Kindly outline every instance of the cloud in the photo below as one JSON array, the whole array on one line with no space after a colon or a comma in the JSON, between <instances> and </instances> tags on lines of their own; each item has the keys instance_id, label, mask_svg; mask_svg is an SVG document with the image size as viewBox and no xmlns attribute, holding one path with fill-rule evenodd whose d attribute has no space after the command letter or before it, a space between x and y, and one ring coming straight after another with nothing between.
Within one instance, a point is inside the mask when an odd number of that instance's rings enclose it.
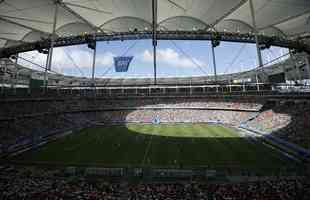
<instances>
[{"instance_id":1,"label":"cloud","mask_svg":"<svg viewBox=\"0 0 310 200\"><path fill-rule=\"evenodd\" d=\"M99 65L106 66L110 66L114 64L114 58L116 55L110 52L106 52L103 54L98 56L97 58L97 62Z\"/></svg>"},{"instance_id":2,"label":"cloud","mask_svg":"<svg viewBox=\"0 0 310 200\"><path fill-rule=\"evenodd\" d=\"M196 68L198 63L199 66L205 66L205 63L195 58L190 59L190 58L183 56L182 56L177 52L174 50L170 48L165 48L167 49L158 49L157 52L157 61L162 63L168 65L176 67L191 68ZM149 50L145 50L142 54L142 60L146 62L153 62L153 52L152 52Z\"/></svg>"},{"instance_id":3,"label":"cloud","mask_svg":"<svg viewBox=\"0 0 310 200\"><path fill-rule=\"evenodd\" d=\"M68 48L55 48L53 52L52 70L57 71L55 72L63 73L65 69L75 69L75 64L82 70L91 69L93 56L92 52L78 47L70 47ZM37 51L33 51L29 52L23 53L19 56L45 67L46 59L46 55L38 53ZM113 65L113 60L114 54L110 52L106 52L102 54L97 53L96 62L96 66L100 67L104 66L104 67ZM26 61L20 59L19 64L30 68L39 69L39 68L32 64Z\"/></svg>"}]
</instances>

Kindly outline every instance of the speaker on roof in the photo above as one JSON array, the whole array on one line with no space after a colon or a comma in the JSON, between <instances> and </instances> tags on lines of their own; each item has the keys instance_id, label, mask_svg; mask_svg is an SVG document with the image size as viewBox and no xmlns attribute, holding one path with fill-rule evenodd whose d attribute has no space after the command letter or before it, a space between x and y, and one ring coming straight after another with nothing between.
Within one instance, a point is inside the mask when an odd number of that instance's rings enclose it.
<instances>
[{"instance_id":1,"label":"speaker on roof","mask_svg":"<svg viewBox=\"0 0 310 200\"><path fill-rule=\"evenodd\" d=\"M85 38L88 48L89 48L93 50L96 48L96 40L90 37L91 36L86 36L86 38Z\"/></svg>"},{"instance_id":2,"label":"speaker on roof","mask_svg":"<svg viewBox=\"0 0 310 200\"><path fill-rule=\"evenodd\" d=\"M39 43L37 43L35 44L35 48L39 53L48 54L49 53L49 49L43 48L42 47Z\"/></svg>"},{"instance_id":3,"label":"speaker on roof","mask_svg":"<svg viewBox=\"0 0 310 200\"><path fill-rule=\"evenodd\" d=\"M212 47L216 47L220 45L221 37L221 35L217 33L214 33L211 39Z\"/></svg>"},{"instance_id":4,"label":"speaker on roof","mask_svg":"<svg viewBox=\"0 0 310 200\"><path fill-rule=\"evenodd\" d=\"M89 46L87 47L93 50L96 48L96 41L93 41L87 44Z\"/></svg>"},{"instance_id":5,"label":"speaker on roof","mask_svg":"<svg viewBox=\"0 0 310 200\"><path fill-rule=\"evenodd\" d=\"M220 40L212 40L211 42L213 47L216 47L220 45Z\"/></svg>"},{"instance_id":6,"label":"speaker on roof","mask_svg":"<svg viewBox=\"0 0 310 200\"><path fill-rule=\"evenodd\" d=\"M16 55L12 55L11 54L10 59L16 60L17 58L17 56Z\"/></svg>"}]
</instances>

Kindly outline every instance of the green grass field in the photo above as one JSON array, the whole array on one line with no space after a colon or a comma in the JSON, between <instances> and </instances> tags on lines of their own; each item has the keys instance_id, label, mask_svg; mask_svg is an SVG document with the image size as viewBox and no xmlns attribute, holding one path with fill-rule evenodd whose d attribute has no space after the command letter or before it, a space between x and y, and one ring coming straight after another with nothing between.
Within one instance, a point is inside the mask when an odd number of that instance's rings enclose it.
<instances>
[{"instance_id":1,"label":"green grass field","mask_svg":"<svg viewBox=\"0 0 310 200\"><path fill-rule=\"evenodd\" d=\"M168 125L162 124L158 125L148 124L131 124L129 125L121 125L109 126L98 128L89 128L49 143L41 148L30 152L27 152L14 158L16 161L23 162L59 164L70 165L122 167L126 166L131 167L181 167L204 167L206 166L213 167L238 166L244 168L271 168L275 169L284 166L291 166L293 161L289 161L279 153L260 143L254 142L242 137L233 129L218 125L198 124L174 124Z\"/></svg>"}]
</instances>

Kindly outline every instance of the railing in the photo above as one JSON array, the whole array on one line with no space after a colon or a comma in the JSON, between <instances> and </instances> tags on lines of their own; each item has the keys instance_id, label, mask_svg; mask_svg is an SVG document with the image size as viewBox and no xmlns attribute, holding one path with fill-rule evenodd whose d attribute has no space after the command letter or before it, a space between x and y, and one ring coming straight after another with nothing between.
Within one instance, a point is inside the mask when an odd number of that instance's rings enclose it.
<instances>
[{"instance_id":1,"label":"railing","mask_svg":"<svg viewBox=\"0 0 310 200\"><path fill-rule=\"evenodd\" d=\"M162 31L156 31L157 39L160 40L211 40L215 38L220 37L220 41L231 41L236 42L255 43L255 35L251 33L241 33L219 32L215 32L211 30L187 31ZM129 32L123 32L107 33L103 32L92 34L74 36L60 37L55 40L54 46L57 47L84 44L90 39L88 38L94 39L97 41L120 41L127 40L152 39L152 31L133 31ZM309 52L310 50L309 45L297 40L291 40L287 38L283 38L275 36L258 35L258 38L261 43L269 43L274 46L277 46L294 49L299 49L303 51ZM43 49L50 47L51 40L48 39L29 43L24 43L13 46L6 48L0 49L0 58L19 53L34 50L39 47Z\"/></svg>"},{"instance_id":2,"label":"railing","mask_svg":"<svg viewBox=\"0 0 310 200\"><path fill-rule=\"evenodd\" d=\"M98 86L94 87L84 86L64 86L60 87L52 86L46 89L42 88L14 88L4 87L7 85L2 85L0 93L2 97L11 96L15 97L22 96L55 96L88 96L92 95L101 96L155 96L161 96L174 95L178 96L183 95L193 95L216 94L232 94L236 93L240 94L253 93L261 93L272 92L271 85L267 84L260 84L260 89L258 92L256 85L199 85L191 86L185 85L181 86L177 85L172 86L172 85L144 86L128 86L124 87L120 86L116 87L108 87Z\"/></svg>"},{"instance_id":3,"label":"railing","mask_svg":"<svg viewBox=\"0 0 310 200\"><path fill-rule=\"evenodd\" d=\"M106 87L100 86L93 87L85 86L65 86L57 87L39 88L19 87L17 88L7 87L7 85L0 85L0 99L28 98L71 98L76 97L95 98L129 98L137 97L141 98L146 97L201 97L205 96L212 97L249 97L253 96L260 97L298 98L310 98L310 86L300 85L282 85L260 84L258 88L256 84L234 84L228 85L220 84L214 85L197 85L193 86L185 85L181 86L177 85L137 86L125 86L127 87L119 86L112 87L110 86Z\"/></svg>"}]
</instances>

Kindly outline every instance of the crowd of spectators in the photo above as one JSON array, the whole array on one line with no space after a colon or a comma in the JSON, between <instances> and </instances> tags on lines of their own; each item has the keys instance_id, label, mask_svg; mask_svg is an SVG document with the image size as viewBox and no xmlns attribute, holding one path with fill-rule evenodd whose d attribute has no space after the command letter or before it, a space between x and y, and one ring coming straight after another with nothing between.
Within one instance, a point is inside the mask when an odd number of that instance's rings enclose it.
<instances>
[{"instance_id":1,"label":"crowd of spectators","mask_svg":"<svg viewBox=\"0 0 310 200\"><path fill-rule=\"evenodd\" d=\"M246 120L262 107L263 103L249 100L242 100L238 101L234 100L215 99L201 98L190 98L186 99L180 98L153 98L125 99L96 99L74 98L69 100L53 98L49 99L18 100L14 99L10 100L7 99L0 103L0 151L5 147L22 145L27 144L45 137L51 134L65 131L77 127L82 128L93 124L102 123L124 123L137 122L152 123L155 117L159 118L161 122L171 123L180 122L189 122L193 123L198 122L221 121L223 123L237 125L242 121Z\"/></svg>"},{"instance_id":2,"label":"crowd of spectators","mask_svg":"<svg viewBox=\"0 0 310 200\"><path fill-rule=\"evenodd\" d=\"M258 130L266 134L271 134L285 140L299 145L308 149L310 148L310 138L309 133L310 123L310 103L306 101L301 101L289 102L283 101L285 102L280 102L273 106L261 112L254 118L246 123L247 126L253 129Z\"/></svg>"},{"instance_id":3,"label":"crowd of spectators","mask_svg":"<svg viewBox=\"0 0 310 200\"><path fill-rule=\"evenodd\" d=\"M0 144L3 147L11 148L17 145L23 145L31 143L41 139L50 135L60 133L72 129L76 125L72 123L72 121L66 118L62 115L43 115L37 117L19 118L11 120L5 121L0 121Z\"/></svg>"},{"instance_id":4,"label":"crowd of spectators","mask_svg":"<svg viewBox=\"0 0 310 200\"><path fill-rule=\"evenodd\" d=\"M140 109L145 108L196 108L213 109L215 108L220 109L245 110L258 111L263 106L262 102L239 100L241 101L218 99L196 98L153 98L125 99L90 99L78 98L69 100L61 99L37 100L30 101L32 100L23 101L25 100L3 101L0 105L0 119L3 118L48 113L54 113L75 111L88 110L116 109L125 108L136 108Z\"/></svg>"},{"instance_id":5,"label":"crowd of spectators","mask_svg":"<svg viewBox=\"0 0 310 200\"><path fill-rule=\"evenodd\" d=\"M309 198L309 184L303 183L299 180L290 180L285 179L281 180L267 180L259 182L244 183L232 184L224 184L215 186L215 195L216 199L225 200L231 199L246 200L252 199L261 200L292 200L296 199L301 200Z\"/></svg>"},{"instance_id":6,"label":"crowd of spectators","mask_svg":"<svg viewBox=\"0 0 310 200\"><path fill-rule=\"evenodd\" d=\"M144 99L142 98L138 100L117 100L104 102L111 107L126 108L126 107L143 108L176 108L180 107L185 108L211 108L209 109L216 108L221 109L244 110L248 110L257 111L263 106L263 102L258 102L247 100L237 100L239 101L231 100L218 99L196 98L190 98L186 99L182 98L156 98L148 99L150 98Z\"/></svg>"},{"instance_id":7,"label":"crowd of spectators","mask_svg":"<svg viewBox=\"0 0 310 200\"><path fill-rule=\"evenodd\" d=\"M291 121L291 117L289 114L283 113L278 113L271 109L262 112L256 117L252 120L247 123L247 125L256 129L262 131L269 133L278 129L283 128L289 125Z\"/></svg>"},{"instance_id":8,"label":"crowd of spectators","mask_svg":"<svg viewBox=\"0 0 310 200\"><path fill-rule=\"evenodd\" d=\"M0 121L0 144L5 145L20 143L26 143L49 135L55 133L60 133L75 128L81 128L100 123L102 124L121 123L153 123L154 119L157 118L163 123L198 123L217 122L237 126L241 123L256 115L256 112L248 112L225 110L211 110L189 109L167 109L148 109L126 110L99 111L67 113L55 114L46 114L37 116L25 117L20 117L8 120L4 120Z\"/></svg>"},{"instance_id":9,"label":"crowd of spectators","mask_svg":"<svg viewBox=\"0 0 310 200\"><path fill-rule=\"evenodd\" d=\"M282 138L283 139L290 141L303 147L307 149L310 149L310 138L309 134L310 126L310 110L303 110L298 114L294 115L294 117L291 123L287 126L286 127L274 132L274 134Z\"/></svg>"},{"instance_id":10,"label":"crowd of spectators","mask_svg":"<svg viewBox=\"0 0 310 200\"><path fill-rule=\"evenodd\" d=\"M26 143L48 135L76 127L80 128L100 123L104 124L111 123L133 123L137 122L152 123L156 117L163 123L193 123L218 122L235 126L242 124L252 129L269 134L271 133L283 139L310 149L310 139L307 133L309 128L310 114L310 106L308 102L290 102L284 101L268 107L263 101L243 100L238 101L234 100L199 98L156 98L152 99L148 98L130 99L83 99L79 98L70 100L60 100L58 99L26 101L22 100L5 101L0 104L0 149L6 146L17 144Z\"/></svg>"},{"instance_id":11,"label":"crowd of spectators","mask_svg":"<svg viewBox=\"0 0 310 200\"><path fill-rule=\"evenodd\" d=\"M4 172L0 173L0 199L5 200L15 200L19 199L24 200L28 199L35 200L49 199L54 200L62 200L69 199L67 200L84 199L94 200L105 199L121 199L124 192L120 189L120 184L95 181L97 182L88 181L82 178L74 177L66 177L54 175L59 171L51 171L35 169L30 170L26 169L21 170L17 169L11 169Z\"/></svg>"},{"instance_id":12,"label":"crowd of spectators","mask_svg":"<svg viewBox=\"0 0 310 200\"><path fill-rule=\"evenodd\" d=\"M195 181L169 182L141 182L135 183L123 182L122 179L108 181L103 177L98 177L94 178L81 175L79 176L65 176L58 170L50 170L34 168L12 168L1 170L0 175L0 199L6 200L27 199L40 200L44 199L59 200L69 199L98 200L106 199L113 200L166 200L171 199L190 200L194 199L205 200L247 200L251 199L260 200L308 200L310 197L310 187L309 180L302 178L267 178L261 181L218 184L212 183Z\"/></svg>"},{"instance_id":13,"label":"crowd of spectators","mask_svg":"<svg viewBox=\"0 0 310 200\"><path fill-rule=\"evenodd\" d=\"M118 123L122 122L131 123L137 122L148 123L152 123L155 117L159 119L163 123L196 123L213 122L217 122L236 126L252 117L257 113L253 112L228 111L222 110L210 110L188 109L147 109L143 110L139 110L127 111L117 111L101 112L97 113L96 117L97 121L105 123Z\"/></svg>"}]
</instances>

